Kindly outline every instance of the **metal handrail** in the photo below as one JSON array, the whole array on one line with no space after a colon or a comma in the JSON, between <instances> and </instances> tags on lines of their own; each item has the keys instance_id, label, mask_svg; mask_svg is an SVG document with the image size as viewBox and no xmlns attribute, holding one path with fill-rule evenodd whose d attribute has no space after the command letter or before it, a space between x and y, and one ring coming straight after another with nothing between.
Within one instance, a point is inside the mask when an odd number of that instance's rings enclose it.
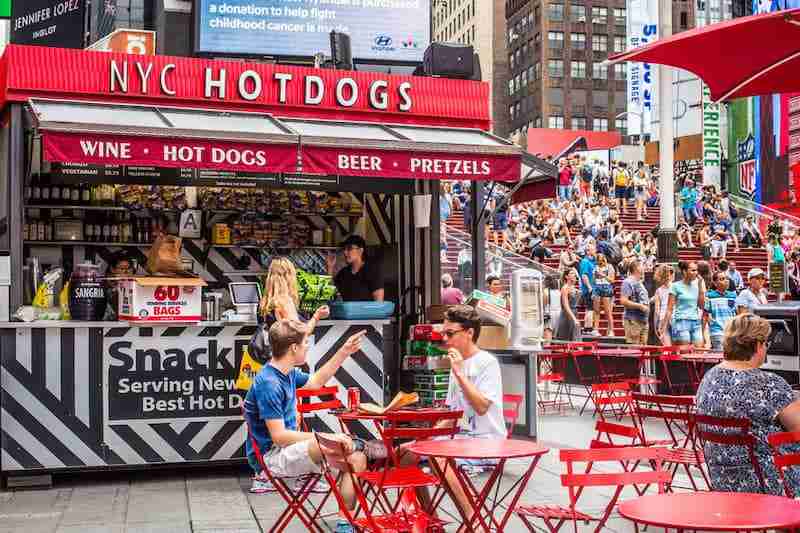
<instances>
[{"instance_id":1,"label":"metal handrail","mask_svg":"<svg viewBox=\"0 0 800 533\"><path fill-rule=\"evenodd\" d=\"M506 250L492 243L487 243L487 259L489 259L489 253L495 259L499 260L506 265L515 269L522 268L529 268L541 271L544 275L559 276L558 271L548 266L534 261L530 258L509 250ZM463 246L471 247L471 236L466 232L443 223L446 228L448 238L451 238ZM514 263L505 256L509 256L523 263L523 265ZM492 252L488 250L492 248L496 249ZM455 233L463 237L454 236Z\"/></svg>"},{"instance_id":2,"label":"metal handrail","mask_svg":"<svg viewBox=\"0 0 800 533\"><path fill-rule=\"evenodd\" d=\"M790 227L795 228L800 227L800 218L788 214L758 203L744 197L733 195L729 195L730 200L736 207L759 218L766 217L776 218L788 223Z\"/></svg>"}]
</instances>

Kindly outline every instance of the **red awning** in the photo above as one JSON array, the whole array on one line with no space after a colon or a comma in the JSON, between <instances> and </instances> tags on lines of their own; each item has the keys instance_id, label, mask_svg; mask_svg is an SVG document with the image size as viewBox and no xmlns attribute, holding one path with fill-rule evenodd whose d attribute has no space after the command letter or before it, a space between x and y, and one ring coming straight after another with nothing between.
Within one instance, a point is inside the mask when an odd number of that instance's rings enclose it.
<instances>
[{"instance_id":1,"label":"red awning","mask_svg":"<svg viewBox=\"0 0 800 533\"><path fill-rule=\"evenodd\" d=\"M666 65L690 71L700 77L709 87L712 99L718 101L765 94L800 91L800 8L719 22L707 27L686 31L633 50L611 56L609 62L632 61Z\"/></svg>"}]
</instances>

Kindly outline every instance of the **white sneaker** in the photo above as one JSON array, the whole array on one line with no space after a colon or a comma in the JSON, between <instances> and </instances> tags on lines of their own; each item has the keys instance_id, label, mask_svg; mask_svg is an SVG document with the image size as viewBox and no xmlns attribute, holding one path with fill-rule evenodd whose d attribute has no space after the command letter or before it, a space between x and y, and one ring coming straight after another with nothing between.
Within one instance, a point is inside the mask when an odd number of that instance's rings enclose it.
<instances>
[{"instance_id":1,"label":"white sneaker","mask_svg":"<svg viewBox=\"0 0 800 533\"><path fill-rule=\"evenodd\" d=\"M326 494L330 489L329 484L323 479L319 479L316 483L311 490L311 493L322 494ZM300 491L306 483L307 479L302 477L296 479L294 486L295 493L296 492Z\"/></svg>"},{"instance_id":2,"label":"white sneaker","mask_svg":"<svg viewBox=\"0 0 800 533\"><path fill-rule=\"evenodd\" d=\"M260 494L271 492L275 492L277 490L262 471L257 475L252 477L252 481L251 488L249 489L249 493Z\"/></svg>"}]
</instances>

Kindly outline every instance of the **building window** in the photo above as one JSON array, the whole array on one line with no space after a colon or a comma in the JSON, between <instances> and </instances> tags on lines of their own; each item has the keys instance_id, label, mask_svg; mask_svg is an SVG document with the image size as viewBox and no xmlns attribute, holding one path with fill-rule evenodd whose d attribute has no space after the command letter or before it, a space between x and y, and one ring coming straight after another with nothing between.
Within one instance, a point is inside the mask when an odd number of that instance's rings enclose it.
<instances>
[{"instance_id":1,"label":"building window","mask_svg":"<svg viewBox=\"0 0 800 533\"><path fill-rule=\"evenodd\" d=\"M515 57L513 53L509 55L509 58L510 68L513 70L515 66Z\"/></svg>"},{"instance_id":2,"label":"building window","mask_svg":"<svg viewBox=\"0 0 800 533\"><path fill-rule=\"evenodd\" d=\"M515 107L513 104L509 106L509 115L511 120L513 121L515 118Z\"/></svg>"},{"instance_id":3,"label":"building window","mask_svg":"<svg viewBox=\"0 0 800 533\"><path fill-rule=\"evenodd\" d=\"M594 62L592 65L592 79L607 80L607 66L601 62Z\"/></svg>"},{"instance_id":4,"label":"building window","mask_svg":"<svg viewBox=\"0 0 800 533\"><path fill-rule=\"evenodd\" d=\"M534 127L537 128L541 128L542 126L542 118L541 116L537 116L534 120Z\"/></svg>"},{"instance_id":5,"label":"building window","mask_svg":"<svg viewBox=\"0 0 800 533\"><path fill-rule=\"evenodd\" d=\"M509 95L513 95L515 92L514 83L513 79L510 79L508 82L508 91Z\"/></svg>"},{"instance_id":6,"label":"building window","mask_svg":"<svg viewBox=\"0 0 800 533\"><path fill-rule=\"evenodd\" d=\"M625 51L626 37L624 36L614 36L614 52L621 52Z\"/></svg>"},{"instance_id":7,"label":"building window","mask_svg":"<svg viewBox=\"0 0 800 533\"><path fill-rule=\"evenodd\" d=\"M564 33L559 31L549 31L548 34L549 46L552 48L563 48Z\"/></svg>"},{"instance_id":8,"label":"building window","mask_svg":"<svg viewBox=\"0 0 800 533\"><path fill-rule=\"evenodd\" d=\"M608 131L608 118L594 118L593 121L593 131Z\"/></svg>"},{"instance_id":9,"label":"building window","mask_svg":"<svg viewBox=\"0 0 800 533\"><path fill-rule=\"evenodd\" d=\"M586 117L573 117L571 121L571 129L576 130L586 130Z\"/></svg>"},{"instance_id":10,"label":"building window","mask_svg":"<svg viewBox=\"0 0 800 533\"><path fill-rule=\"evenodd\" d=\"M683 29L687 29L688 27L688 13L684 11L680 13L680 28Z\"/></svg>"},{"instance_id":11,"label":"building window","mask_svg":"<svg viewBox=\"0 0 800 533\"><path fill-rule=\"evenodd\" d=\"M517 63L521 63L522 54L521 53L520 49L517 49L515 53L515 59Z\"/></svg>"},{"instance_id":12,"label":"building window","mask_svg":"<svg viewBox=\"0 0 800 533\"><path fill-rule=\"evenodd\" d=\"M536 62L533 67L534 69L534 79L539 80L541 77L541 64L540 62Z\"/></svg>"},{"instance_id":13,"label":"building window","mask_svg":"<svg viewBox=\"0 0 800 533\"><path fill-rule=\"evenodd\" d=\"M570 37L571 39L572 48L577 49L581 49L581 50L586 48L586 33L571 33Z\"/></svg>"},{"instance_id":14,"label":"building window","mask_svg":"<svg viewBox=\"0 0 800 533\"><path fill-rule=\"evenodd\" d=\"M548 75L551 77L563 77L563 68L564 62L561 60L550 59L548 62Z\"/></svg>"},{"instance_id":15,"label":"building window","mask_svg":"<svg viewBox=\"0 0 800 533\"><path fill-rule=\"evenodd\" d=\"M537 20L540 19L541 15L541 7L538 3L535 7L534 12L535 17Z\"/></svg>"},{"instance_id":16,"label":"building window","mask_svg":"<svg viewBox=\"0 0 800 533\"><path fill-rule=\"evenodd\" d=\"M599 24L603 25L607 24L607 7L592 7L592 24Z\"/></svg>"},{"instance_id":17,"label":"building window","mask_svg":"<svg viewBox=\"0 0 800 533\"><path fill-rule=\"evenodd\" d=\"M586 9L584 5L571 4L570 9L570 17L573 22L586 22Z\"/></svg>"},{"instance_id":18,"label":"building window","mask_svg":"<svg viewBox=\"0 0 800 533\"><path fill-rule=\"evenodd\" d=\"M537 32L534 37L534 41L537 42L541 42L541 33Z\"/></svg>"},{"instance_id":19,"label":"building window","mask_svg":"<svg viewBox=\"0 0 800 533\"><path fill-rule=\"evenodd\" d=\"M599 52L604 52L608 50L608 36L601 34L592 35L592 50Z\"/></svg>"},{"instance_id":20,"label":"building window","mask_svg":"<svg viewBox=\"0 0 800 533\"><path fill-rule=\"evenodd\" d=\"M564 21L564 5L556 3L550 3L548 6L548 16L551 21Z\"/></svg>"},{"instance_id":21,"label":"building window","mask_svg":"<svg viewBox=\"0 0 800 533\"><path fill-rule=\"evenodd\" d=\"M626 61L621 63L614 64L614 75L616 80L625 80L627 76L627 65Z\"/></svg>"},{"instance_id":22,"label":"building window","mask_svg":"<svg viewBox=\"0 0 800 533\"><path fill-rule=\"evenodd\" d=\"M523 45L521 49L521 57L523 60L526 56L527 57L529 51L528 48L528 42L526 41Z\"/></svg>"},{"instance_id":23,"label":"building window","mask_svg":"<svg viewBox=\"0 0 800 533\"><path fill-rule=\"evenodd\" d=\"M527 70L523 70L521 74L521 83L523 88L527 86L528 82L528 75Z\"/></svg>"},{"instance_id":24,"label":"building window","mask_svg":"<svg viewBox=\"0 0 800 533\"><path fill-rule=\"evenodd\" d=\"M586 78L586 61L571 61L571 78Z\"/></svg>"},{"instance_id":25,"label":"building window","mask_svg":"<svg viewBox=\"0 0 800 533\"><path fill-rule=\"evenodd\" d=\"M627 133L627 118L619 118L615 120L615 129L621 133L622 135L626 135Z\"/></svg>"},{"instance_id":26,"label":"building window","mask_svg":"<svg viewBox=\"0 0 800 533\"><path fill-rule=\"evenodd\" d=\"M564 116L550 116L548 119L548 127L551 129L564 129Z\"/></svg>"},{"instance_id":27,"label":"building window","mask_svg":"<svg viewBox=\"0 0 800 533\"><path fill-rule=\"evenodd\" d=\"M613 8L613 12L615 19L615 25L620 26L626 26L626 8Z\"/></svg>"}]
</instances>

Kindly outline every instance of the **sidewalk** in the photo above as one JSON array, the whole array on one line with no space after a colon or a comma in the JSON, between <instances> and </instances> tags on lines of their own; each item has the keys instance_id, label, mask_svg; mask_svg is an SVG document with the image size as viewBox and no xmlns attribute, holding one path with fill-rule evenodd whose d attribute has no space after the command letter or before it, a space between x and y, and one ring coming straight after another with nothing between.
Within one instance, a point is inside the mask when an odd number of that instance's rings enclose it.
<instances>
[{"instance_id":1,"label":"sidewalk","mask_svg":"<svg viewBox=\"0 0 800 533\"><path fill-rule=\"evenodd\" d=\"M247 490L250 485L249 473L241 468L222 469L133 472L93 476L79 475L55 477L53 489L37 491L0 492L0 533L256 533L269 530L285 505L277 494L252 495ZM586 447L593 435L594 420L587 413L582 417L569 411L566 415L549 415L543 417L540 430L543 443L551 448L572 447ZM554 450L540 460L521 502L527 503L541 502L568 503L567 492L560 487L559 476L562 471ZM604 508L611 491L600 489L588 491L581 497L581 510L591 514ZM528 462L516 461L508 464L504 485L513 484ZM607 530L615 532L634 532L633 524L617 516L609 521ZM512 517L506 531L521 532L528 531L516 517ZM296 520L285 530L292 533L305 531L302 523ZM595 525L579 524L579 531L592 531ZM623 499L634 496L633 490L623 492ZM335 504L327 504L333 512Z\"/></svg>"}]
</instances>

